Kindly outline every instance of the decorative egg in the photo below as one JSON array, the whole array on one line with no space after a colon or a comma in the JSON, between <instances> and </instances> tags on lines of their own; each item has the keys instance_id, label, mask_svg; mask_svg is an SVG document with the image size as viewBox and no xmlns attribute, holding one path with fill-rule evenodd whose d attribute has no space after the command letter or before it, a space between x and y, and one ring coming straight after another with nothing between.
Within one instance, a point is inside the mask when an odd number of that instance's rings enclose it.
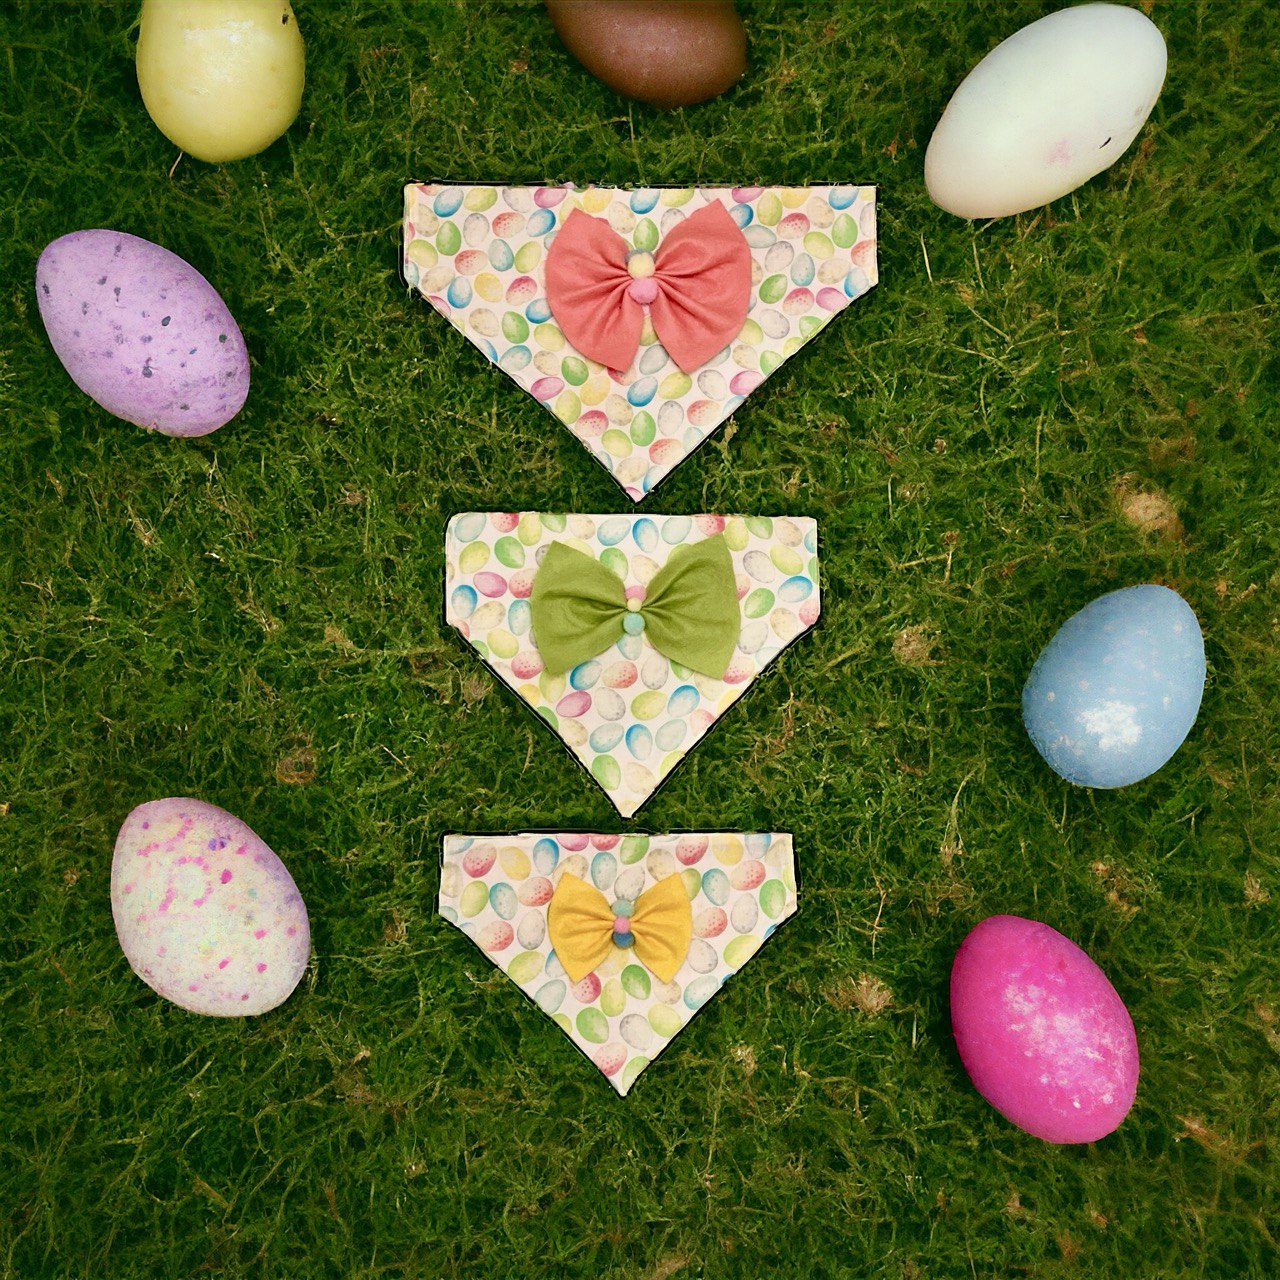
<instances>
[{"instance_id":1,"label":"decorative egg","mask_svg":"<svg viewBox=\"0 0 1280 1280\"><path fill-rule=\"evenodd\" d=\"M619 93L661 107L685 106L712 98L732 86L746 72L746 41L744 28L731 0L546 0L552 22L568 49L590 72Z\"/></svg>"},{"instance_id":2,"label":"decorative egg","mask_svg":"<svg viewBox=\"0 0 1280 1280\"><path fill-rule=\"evenodd\" d=\"M1139 1070L1138 1046L1130 1015L1106 976L1082 949L1045 924L1008 914L983 919L964 939L954 961L950 983L951 1020L959 1055L977 1091L1010 1121L1032 1135L1054 1143L1090 1142L1104 1137L1119 1126L1135 1099Z\"/></svg>"},{"instance_id":3,"label":"decorative egg","mask_svg":"<svg viewBox=\"0 0 1280 1280\"><path fill-rule=\"evenodd\" d=\"M264 150L290 126L298 114L303 90L305 57L302 39L289 0L143 0L135 65L143 102L154 123L171 142L198 159L213 163L241 159Z\"/></svg>"},{"instance_id":4,"label":"decorative egg","mask_svg":"<svg viewBox=\"0 0 1280 1280\"><path fill-rule=\"evenodd\" d=\"M128 815L116 839L111 876L111 905L119 942L133 970L160 995L191 1012L219 1016L246 1016L264 1013L285 1001L301 980L308 961L310 938L307 912L296 885L280 858L242 821L214 805L193 799L167 798L141 804Z\"/></svg>"},{"instance_id":5,"label":"decorative egg","mask_svg":"<svg viewBox=\"0 0 1280 1280\"><path fill-rule=\"evenodd\" d=\"M1078 785L1111 789L1137 782L1159 769L1180 747L1195 722L1203 692L1206 670L1203 640L1196 614L1177 593L1160 585L1144 584L1111 592L1096 599L1065 622L1036 660L1022 693L1023 719L1033 743L1050 766L1065 779Z\"/></svg>"},{"instance_id":6,"label":"decorative egg","mask_svg":"<svg viewBox=\"0 0 1280 1280\"><path fill-rule=\"evenodd\" d=\"M1130 146L1156 103L1165 77L1167 57L1164 39L1154 24L1135 8L1096 2L1062 9L1023 27L986 55L957 88L932 135L925 158L925 180L930 196L941 208L964 218L997 218L1036 208L1069 193L1115 162Z\"/></svg>"},{"instance_id":7,"label":"decorative egg","mask_svg":"<svg viewBox=\"0 0 1280 1280\"><path fill-rule=\"evenodd\" d=\"M69 233L46 246L36 266L36 290L40 314L55 352L77 386L110 413L142 427L173 436L199 436L214 431L232 419L243 405L249 390L249 362L242 334L218 292L198 271L169 250L144 239L106 228Z\"/></svg>"}]
</instances>

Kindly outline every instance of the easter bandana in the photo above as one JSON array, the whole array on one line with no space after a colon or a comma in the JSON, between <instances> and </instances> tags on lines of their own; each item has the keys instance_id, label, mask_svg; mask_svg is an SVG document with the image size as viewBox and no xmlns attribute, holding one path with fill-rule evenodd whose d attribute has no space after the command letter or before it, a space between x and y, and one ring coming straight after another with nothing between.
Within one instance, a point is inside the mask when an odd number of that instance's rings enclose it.
<instances>
[{"instance_id":1,"label":"easter bandana","mask_svg":"<svg viewBox=\"0 0 1280 1280\"><path fill-rule=\"evenodd\" d=\"M438 912L464 933L592 1060L621 1096L730 977L739 971L798 905L792 838L786 834L683 833L664 836L530 833L512 836L445 836Z\"/></svg>"},{"instance_id":2,"label":"easter bandana","mask_svg":"<svg viewBox=\"0 0 1280 1280\"><path fill-rule=\"evenodd\" d=\"M869 186L641 188L411 184L405 187L403 271L406 282L536 400L546 406L599 460L637 503L727 418L775 369L819 332L832 317L877 284L875 189Z\"/></svg>"},{"instance_id":3,"label":"easter bandana","mask_svg":"<svg viewBox=\"0 0 1280 1280\"><path fill-rule=\"evenodd\" d=\"M656 516L473 512L452 517L445 538L447 618L498 675L545 721L588 770L624 818L631 816L775 657L816 622L820 609L816 521L802 517Z\"/></svg>"}]
</instances>

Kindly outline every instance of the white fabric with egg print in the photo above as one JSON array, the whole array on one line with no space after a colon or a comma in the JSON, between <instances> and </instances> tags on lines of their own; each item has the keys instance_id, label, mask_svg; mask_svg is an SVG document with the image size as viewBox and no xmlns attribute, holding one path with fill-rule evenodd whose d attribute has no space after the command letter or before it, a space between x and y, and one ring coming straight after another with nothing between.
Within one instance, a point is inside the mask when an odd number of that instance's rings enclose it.
<instances>
[{"instance_id":1,"label":"white fabric with egg print","mask_svg":"<svg viewBox=\"0 0 1280 1280\"><path fill-rule=\"evenodd\" d=\"M798 905L792 838L787 834L687 833L662 836L570 833L445 836L438 907L440 915L467 935L588 1057L620 1095L625 1096L640 1075L732 975L739 971Z\"/></svg>"},{"instance_id":2,"label":"white fabric with egg print","mask_svg":"<svg viewBox=\"0 0 1280 1280\"><path fill-rule=\"evenodd\" d=\"M634 501L640 501L779 367L878 281L874 186L641 188L412 183L405 187L401 269L405 280L488 358L572 432Z\"/></svg>"},{"instance_id":3,"label":"white fabric with egg print","mask_svg":"<svg viewBox=\"0 0 1280 1280\"><path fill-rule=\"evenodd\" d=\"M700 739L786 647L814 625L820 613L817 523L808 517L587 515L535 512L469 512L452 517L446 533L446 616L499 677L560 737L626 818L634 814Z\"/></svg>"}]
</instances>

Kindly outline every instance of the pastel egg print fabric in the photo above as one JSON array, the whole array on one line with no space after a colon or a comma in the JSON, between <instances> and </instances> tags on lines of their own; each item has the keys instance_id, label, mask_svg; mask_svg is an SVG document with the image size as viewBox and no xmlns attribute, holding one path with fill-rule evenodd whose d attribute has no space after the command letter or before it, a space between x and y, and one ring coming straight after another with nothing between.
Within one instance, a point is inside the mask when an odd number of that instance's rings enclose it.
<instances>
[{"instance_id":1,"label":"pastel egg print fabric","mask_svg":"<svg viewBox=\"0 0 1280 1280\"><path fill-rule=\"evenodd\" d=\"M642 188L408 184L405 199L402 271L407 284L586 445L634 501L640 501L781 365L878 281L874 186Z\"/></svg>"},{"instance_id":2,"label":"pastel egg print fabric","mask_svg":"<svg viewBox=\"0 0 1280 1280\"><path fill-rule=\"evenodd\" d=\"M444 841L438 909L441 916L462 931L558 1026L622 1096L731 976L739 971L798 905L792 838L786 834L687 833L667 835L525 834L510 836L448 835ZM602 934L589 969L566 967L564 949L594 927Z\"/></svg>"},{"instance_id":3,"label":"pastel egg print fabric","mask_svg":"<svg viewBox=\"0 0 1280 1280\"><path fill-rule=\"evenodd\" d=\"M820 612L817 523L806 517L569 514L536 512L471 512L454 516L446 531L446 617L494 671L570 749L625 818L634 814L711 727L785 648L815 624Z\"/></svg>"}]
</instances>

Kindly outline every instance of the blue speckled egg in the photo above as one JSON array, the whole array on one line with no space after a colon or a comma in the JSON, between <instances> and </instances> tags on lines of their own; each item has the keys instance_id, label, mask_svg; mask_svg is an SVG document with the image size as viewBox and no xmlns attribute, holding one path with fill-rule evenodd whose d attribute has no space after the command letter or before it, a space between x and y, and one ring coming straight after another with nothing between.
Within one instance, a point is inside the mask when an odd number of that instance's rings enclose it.
<instances>
[{"instance_id":1,"label":"blue speckled egg","mask_svg":"<svg viewBox=\"0 0 1280 1280\"><path fill-rule=\"evenodd\" d=\"M1073 784L1113 789L1141 780L1159 769L1179 749L1197 718L1206 671L1202 632L1192 608L1175 592L1160 585L1144 584L1104 594L1068 619L1039 655L1023 690L1023 720L1036 749L1056 772Z\"/></svg>"}]
</instances>

